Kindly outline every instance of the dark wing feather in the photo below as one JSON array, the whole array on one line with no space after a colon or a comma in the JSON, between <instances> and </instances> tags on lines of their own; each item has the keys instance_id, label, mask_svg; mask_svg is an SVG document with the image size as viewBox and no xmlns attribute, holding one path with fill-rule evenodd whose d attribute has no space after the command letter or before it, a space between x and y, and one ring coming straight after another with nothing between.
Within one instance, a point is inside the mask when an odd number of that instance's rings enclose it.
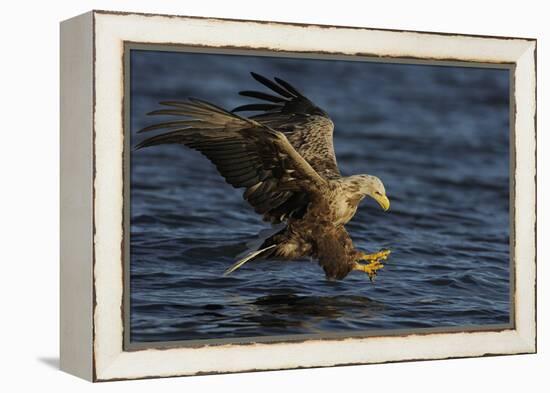
<instances>
[{"instance_id":1,"label":"dark wing feather","mask_svg":"<svg viewBox=\"0 0 550 393\"><path fill-rule=\"evenodd\" d=\"M324 181L307 162L297 153L283 133L274 130L257 122L226 111L210 103L191 98L189 102L168 102L162 103L175 109L154 111L153 114L166 114L190 117L194 120L182 120L181 123L169 122L149 126L142 130L160 129L164 126L171 131L145 139L136 148L173 143L182 144L199 151L211 161L228 183L237 188L246 188L243 196L254 208L256 212L273 222L279 222L304 210L309 202L309 197Z\"/></svg>"},{"instance_id":2,"label":"dark wing feather","mask_svg":"<svg viewBox=\"0 0 550 393\"><path fill-rule=\"evenodd\" d=\"M278 95L276 96L262 92L248 90L239 92L240 95L270 102L243 105L233 109L233 112L250 111L259 111L263 112L250 117L256 121L269 127L284 133L297 152L324 178L337 178L341 176L338 167L334 151L333 140L333 133L334 125L326 112L318 107L291 84L279 78L274 78L274 82L256 73L251 73L252 77Z\"/></svg>"},{"instance_id":3,"label":"dark wing feather","mask_svg":"<svg viewBox=\"0 0 550 393\"><path fill-rule=\"evenodd\" d=\"M277 103L287 102L284 98L274 96L270 94L262 93L264 92L252 91L242 91L238 93L242 96L250 97L272 102Z\"/></svg>"}]
</instances>

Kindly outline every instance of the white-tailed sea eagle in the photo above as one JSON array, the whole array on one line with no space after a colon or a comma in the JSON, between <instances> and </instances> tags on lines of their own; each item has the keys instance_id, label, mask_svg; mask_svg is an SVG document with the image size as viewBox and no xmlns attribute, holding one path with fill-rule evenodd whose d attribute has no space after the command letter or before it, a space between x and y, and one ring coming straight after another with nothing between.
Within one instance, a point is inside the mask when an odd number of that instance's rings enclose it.
<instances>
[{"instance_id":1,"label":"white-tailed sea eagle","mask_svg":"<svg viewBox=\"0 0 550 393\"><path fill-rule=\"evenodd\" d=\"M211 161L228 183L237 188L244 188L244 199L266 220L274 224L285 223L283 229L264 240L261 245L226 270L226 274L233 272L245 263L258 258L292 259L312 257L318 260L328 279L343 279L353 270L364 271L372 279L383 265L381 261L387 259L389 251L385 250L372 254L366 254L357 250L344 226L354 215L361 200L367 196L373 198L385 210L389 209L390 203L381 180L374 176L365 174L342 177L337 165L333 144L333 123L326 113L286 81L275 77L273 81L252 72L253 78L277 94L254 91L240 91L240 95L264 101L237 107L230 112L208 102L192 98L184 102L176 101L160 103L171 108L152 111L152 115L175 115L185 118L153 125L140 130L144 132L161 129L167 132L149 138L138 144L137 148L166 144L181 144L199 151ZM236 114L243 111L255 111L260 113L247 118Z\"/></svg>"}]
</instances>

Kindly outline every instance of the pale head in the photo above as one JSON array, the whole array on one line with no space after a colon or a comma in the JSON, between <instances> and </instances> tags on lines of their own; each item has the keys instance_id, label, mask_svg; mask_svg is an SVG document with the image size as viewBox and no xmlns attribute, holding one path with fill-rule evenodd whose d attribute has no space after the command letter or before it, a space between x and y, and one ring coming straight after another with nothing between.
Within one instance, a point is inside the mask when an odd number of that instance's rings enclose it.
<instances>
[{"instance_id":1,"label":"pale head","mask_svg":"<svg viewBox=\"0 0 550 393\"><path fill-rule=\"evenodd\" d=\"M372 198L381 206L384 211L388 210L390 206L390 202L386 195L385 187L382 182L378 177L365 174L360 175L356 175L349 177L350 181L358 186L359 193L363 196L368 196Z\"/></svg>"}]
</instances>

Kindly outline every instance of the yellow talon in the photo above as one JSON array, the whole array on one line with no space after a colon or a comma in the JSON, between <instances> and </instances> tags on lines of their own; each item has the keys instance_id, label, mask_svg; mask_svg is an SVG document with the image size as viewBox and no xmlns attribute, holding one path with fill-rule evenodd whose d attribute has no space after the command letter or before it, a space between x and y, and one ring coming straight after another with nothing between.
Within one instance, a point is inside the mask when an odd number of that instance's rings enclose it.
<instances>
[{"instance_id":1,"label":"yellow talon","mask_svg":"<svg viewBox=\"0 0 550 393\"><path fill-rule=\"evenodd\" d=\"M361 260L372 261L386 260L390 254L391 252L390 250L384 249L376 253L370 254L361 253L360 258Z\"/></svg>"},{"instance_id":2,"label":"yellow talon","mask_svg":"<svg viewBox=\"0 0 550 393\"><path fill-rule=\"evenodd\" d=\"M385 266L378 260L374 261L373 261L368 264L361 264L356 262L354 268L354 270L358 270L364 272L368 275L370 280L373 281L376 275L377 275L377 271L383 268Z\"/></svg>"},{"instance_id":3,"label":"yellow talon","mask_svg":"<svg viewBox=\"0 0 550 393\"><path fill-rule=\"evenodd\" d=\"M377 274L377 271L383 268L384 266L380 261L386 260L390 254L390 250L384 249L376 253L370 254L363 253L359 253L359 260L369 261L369 263L365 264L360 263L356 261L353 269L358 270L364 272L368 274L370 280L373 281Z\"/></svg>"}]
</instances>

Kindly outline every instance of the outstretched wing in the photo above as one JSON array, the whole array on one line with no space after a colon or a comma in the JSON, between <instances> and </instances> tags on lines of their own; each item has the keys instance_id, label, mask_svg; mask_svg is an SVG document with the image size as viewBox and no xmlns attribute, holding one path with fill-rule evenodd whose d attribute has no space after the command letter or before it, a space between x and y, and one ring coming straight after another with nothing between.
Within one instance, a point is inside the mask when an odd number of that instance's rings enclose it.
<instances>
[{"instance_id":1,"label":"outstretched wing","mask_svg":"<svg viewBox=\"0 0 550 393\"><path fill-rule=\"evenodd\" d=\"M156 124L145 128L140 132L162 129L170 131L149 138L138 144L137 149L160 144L182 144L199 151L211 161L228 183L237 188L246 188L243 196L254 208L257 213L264 215L264 218L273 222L280 222L288 217L294 217L305 212L311 195L324 181L307 162L297 153L283 133L274 130L257 122L226 111L210 103L195 99L190 99L186 102L168 102L160 103L172 108L154 111L149 114L184 116L189 118L180 120Z\"/></svg>"},{"instance_id":2,"label":"outstretched wing","mask_svg":"<svg viewBox=\"0 0 550 393\"><path fill-rule=\"evenodd\" d=\"M284 133L297 152L322 176L327 179L340 177L333 144L333 135L334 125L326 112L317 106L294 87L284 80L277 78L272 81L256 73L251 73L253 78L276 93L275 95L257 91L240 91L239 95L258 99L265 102L243 105L236 108L232 112L249 111L262 111L250 118L269 127Z\"/></svg>"}]
</instances>

